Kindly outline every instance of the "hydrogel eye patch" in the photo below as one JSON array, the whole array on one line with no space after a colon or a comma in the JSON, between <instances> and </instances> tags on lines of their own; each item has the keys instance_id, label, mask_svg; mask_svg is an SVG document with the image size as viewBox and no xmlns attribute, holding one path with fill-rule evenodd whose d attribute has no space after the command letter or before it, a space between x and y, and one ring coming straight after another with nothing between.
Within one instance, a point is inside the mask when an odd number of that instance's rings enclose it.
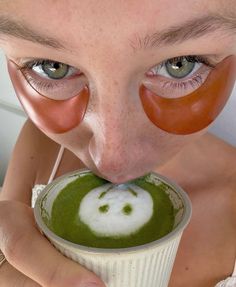
<instances>
[{"instance_id":1,"label":"hydrogel eye patch","mask_svg":"<svg viewBox=\"0 0 236 287\"><path fill-rule=\"evenodd\" d=\"M231 94L235 82L236 74L236 56L229 56L215 67L208 76L205 82L200 87L190 94L177 98L166 98L159 96L143 85L140 88L140 97L145 112L150 121L159 128L173 134L185 135L197 132L205 128L211 123L212 123L222 110Z\"/></svg>"},{"instance_id":2,"label":"hydrogel eye patch","mask_svg":"<svg viewBox=\"0 0 236 287\"><path fill-rule=\"evenodd\" d=\"M236 68L236 56L230 56L218 64L209 75L203 85L192 93L179 98L164 98L156 94L142 85L140 88L140 96L143 107L146 114L152 123L161 129L170 133L182 135L189 134L199 131L207 127L219 114L225 105L232 91L235 82ZM51 99L42 95L31 87L18 67L14 62L8 60L8 68L11 79L17 95L26 112L33 122L42 130L46 132L57 133L63 133L68 131L79 125L83 118L86 111L89 99L89 89L86 87L76 95L66 100L59 100Z\"/></svg>"},{"instance_id":3,"label":"hydrogel eye patch","mask_svg":"<svg viewBox=\"0 0 236 287\"><path fill-rule=\"evenodd\" d=\"M82 120L86 111L89 98L89 91L87 87L86 87L76 95L68 99L64 100L59 100L51 99L42 95L31 87L18 67L14 62L8 60L8 70L16 93L24 109L32 121L42 130L46 132L55 133L60 134L68 131L74 128L81 123Z\"/></svg>"}]
</instances>

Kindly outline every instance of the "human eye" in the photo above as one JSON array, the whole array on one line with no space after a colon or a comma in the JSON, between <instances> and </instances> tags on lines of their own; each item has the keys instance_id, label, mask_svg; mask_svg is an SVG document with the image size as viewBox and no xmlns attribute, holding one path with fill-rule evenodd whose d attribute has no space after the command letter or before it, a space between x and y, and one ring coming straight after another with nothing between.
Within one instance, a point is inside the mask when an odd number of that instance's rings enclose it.
<instances>
[{"instance_id":1,"label":"human eye","mask_svg":"<svg viewBox=\"0 0 236 287\"><path fill-rule=\"evenodd\" d=\"M144 81L144 85L158 95L167 98L176 98L184 96L192 92L201 86L207 78L209 74L216 66L216 64L211 63L208 58L209 57L194 55L189 55L187 56L181 56L172 58L167 60L152 68L146 73L146 77Z\"/></svg>"},{"instance_id":2,"label":"human eye","mask_svg":"<svg viewBox=\"0 0 236 287\"><path fill-rule=\"evenodd\" d=\"M85 80L80 70L76 68L61 62L44 59L36 59L34 60L28 61L20 65L19 64L19 69L23 74L25 78L32 88L42 95L46 97L58 100L62 100L70 98L78 94L83 88L85 84Z\"/></svg>"}]
</instances>

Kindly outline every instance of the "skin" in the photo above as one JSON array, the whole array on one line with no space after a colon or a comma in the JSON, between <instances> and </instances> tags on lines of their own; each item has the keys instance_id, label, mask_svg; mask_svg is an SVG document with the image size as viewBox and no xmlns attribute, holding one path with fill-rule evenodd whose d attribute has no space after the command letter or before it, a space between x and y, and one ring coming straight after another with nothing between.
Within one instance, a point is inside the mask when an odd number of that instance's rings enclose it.
<instances>
[{"instance_id":1,"label":"skin","mask_svg":"<svg viewBox=\"0 0 236 287\"><path fill-rule=\"evenodd\" d=\"M69 286L86 286L85 282L103 283L95 275L62 256L40 234L34 226L32 211L29 207L31 190L35 183L46 183L61 144L67 148L56 176L72 170L86 166L99 175L113 182L122 182L142 175L153 170L173 179L187 191L193 203L193 216L181 242L170 281L169 287L210 287L231 274L236 254L235 190L235 168L233 164L236 154L235 148L207 133L206 129L187 136L169 134L154 126L148 119L143 110L138 93L139 85L144 73L154 66L165 60L180 55L199 54L214 55L218 63L229 55L236 55L236 39L226 33L220 32L173 46L134 53L129 41L136 33L144 34L148 31L153 31L154 26L163 29L178 22L181 14L181 20L187 20L206 12L231 10L236 5L235 1L178 1L174 6L171 1L112 1L79 1L38 1L0 1L0 10L24 20L31 26L49 36L57 36L68 48L67 52L58 51L25 41L9 37L1 37L0 44L8 58L16 62L26 58L48 58L68 64L82 70L91 89L89 105L83 121L79 126L63 134L43 133L29 121L25 124L16 145L7 173L1 198L0 211L0 247L9 261L0 268L0 286Z\"/></svg>"}]
</instances>

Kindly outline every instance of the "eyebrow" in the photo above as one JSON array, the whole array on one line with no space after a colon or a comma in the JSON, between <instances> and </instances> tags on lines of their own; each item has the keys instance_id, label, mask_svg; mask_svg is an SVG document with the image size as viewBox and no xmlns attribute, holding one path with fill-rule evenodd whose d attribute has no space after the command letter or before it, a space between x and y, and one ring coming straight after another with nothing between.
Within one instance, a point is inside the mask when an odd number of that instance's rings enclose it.
<instances>
[{"instance_id":1,"label":"eyebrow","mask_svg":"<svg viewBox=\"0 0 236 287\"><path fill-rule=\"evenodd\" d=\"M32 42L38 44L52 48L60 50L64 50L63 49L67 50L65 46L56 39L54 38L42 35L40 32L35 31L28 27L29 25L18 20L19 21L15 20L8 18L10 17L2 16L0 14L0 38L2 34L3 35L11 36Z\"/></svg>"},{"instance_id":2,"label":"eyebrow","mask_svg":"<svg viewBox=\"0 0 236 287\"><path fill-rule=\"evenodd\" d=\"M185 21L186 22L176 25L172 26L162 31L158 31L152 34L148 34L141 38L136 33L135 39L130 41L131 47L135 50L154 48L169 45L179 44L185 41L193 39L197 39L204 36L208 35L219 30L230 32L232 32L232 36L235 36L236 28L236 15L230 15L227 17L222 16L224 15L212 14L197 18Z\"/></svg>"},{"instance_id":3,"label":"eyebrow","mask_svg":"<svg viewBox=\"0 0 236 287\"><path fill-rule=\"evenodd\" d=\"M134 51L142 49L148 49L168 45L178 44L191 39L196 39L210 34L218 30L226 30L235 35L236 25L236 16L232 15L229 17L217 14L212 14L185 21L185 22L172 26L162 31L158 31L152 34L148 34L142 38L136 34L133 40L129 40L130 44ZM52 37L46 36L29 28L27 24L20 21L11 19L8 17L0 15L0 37L3 35L11 36L33 42L34 43L60 50L69 50L58 40Z\"/></svg>"}]
</instances>

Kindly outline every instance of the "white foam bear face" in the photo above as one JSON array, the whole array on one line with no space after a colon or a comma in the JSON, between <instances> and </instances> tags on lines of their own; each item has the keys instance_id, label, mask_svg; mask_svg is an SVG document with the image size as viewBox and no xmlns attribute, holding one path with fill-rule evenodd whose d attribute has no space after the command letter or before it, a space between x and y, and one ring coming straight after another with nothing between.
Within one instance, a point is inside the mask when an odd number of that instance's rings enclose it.
<instances>
[{"instance_id":1,"label":"white foam bear face","mask_svg":"<svg viewBox=\"0 0 236 287\"><path fill-rule=\"evenodd\" d=\"M128 236L133 233L137 232L140 228L148 222L152 216L153 212L153 200L150 194L143 189L133 184L126 184L118 185L106 184L92 190L82 199L78 213L81 221L85 224L98 236L106 236L115 237Z\"/></svg>"}]
</instances>

